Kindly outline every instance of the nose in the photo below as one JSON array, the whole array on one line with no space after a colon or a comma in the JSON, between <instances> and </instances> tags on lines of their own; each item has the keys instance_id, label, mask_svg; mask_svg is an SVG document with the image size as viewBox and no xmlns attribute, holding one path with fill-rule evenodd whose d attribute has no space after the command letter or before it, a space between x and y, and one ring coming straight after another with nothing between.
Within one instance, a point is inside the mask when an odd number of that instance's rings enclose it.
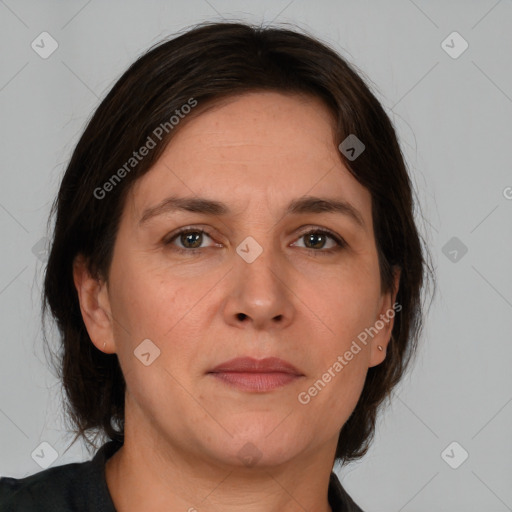
<instances>
[{"instance_id":1,"label":"nose","mask_svg":"<svg viewBox=\"0 0 512 512\"><path fill-rule=\"evenodd\" d=\"M246 328L251 327L256 330L273 330L286 328L293 320L295 309L293 301L295 296L290 286L284 261L280 262L278 256L270 249L265 249L255 260L249 263L237 255L235 261L235 265L230 275L232 282L229 295L226 299L224 306L224 315L227 323L238 328Z\"/></svg>"}]
</instances>

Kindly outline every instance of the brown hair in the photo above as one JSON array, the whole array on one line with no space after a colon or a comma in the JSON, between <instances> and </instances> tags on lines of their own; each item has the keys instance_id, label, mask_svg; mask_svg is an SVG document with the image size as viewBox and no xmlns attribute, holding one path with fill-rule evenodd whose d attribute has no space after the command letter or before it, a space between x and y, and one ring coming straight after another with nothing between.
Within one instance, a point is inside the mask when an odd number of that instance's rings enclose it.
<instances>
[{"instance_id":1,"label":"brown hair","mask_svg":"<svg viewBox=\"0 0 512 512\"><path fill-rule=\"evenodd\" d=\"M136 60L115 84L94 113L74 150L50 214L56 216L43 290L43 326L48 306L56 321L62 341L62 350L55 365L67 396L66 412L76 439L81 436L89 443L88 433L94 431L122 442L124 438L124 412L125 382L116 354L106 354L96 349L90 339L82 318L72 272L73 260L79 253L86 257L91 274L107 279L117 231L127 192L135 181L150 169L180 125L169 121L191 98L201 106L213 104L221 98L259 90L306 94L321 99L333 114L339 143L353 133L365 144L365 151L355 160L348 160L340 151L340 157L357 180L371 192L373 218L383 292L391 289L394 266L402 270L396 301L402 306L395 318L391 339L384 363L370 368L357 406L341 430L335 458L343 463L363 457L374 434L377 410L403 375L415 351L422 324L422 306L420 294L428 266L415 223L411 184L393 126L380 104L355 70L333 50L313 37L290 29L257 27L239 23L203 23L170 40L160 42ZM147 143L149 136L156 145L129 170L126 165L135 151ZM167 127L159 132L161 138L155 136L156 127ZM100 191L108 189L108 199ZM123 179L112 181L115 174Z\"/></svg>"}]
</instances>

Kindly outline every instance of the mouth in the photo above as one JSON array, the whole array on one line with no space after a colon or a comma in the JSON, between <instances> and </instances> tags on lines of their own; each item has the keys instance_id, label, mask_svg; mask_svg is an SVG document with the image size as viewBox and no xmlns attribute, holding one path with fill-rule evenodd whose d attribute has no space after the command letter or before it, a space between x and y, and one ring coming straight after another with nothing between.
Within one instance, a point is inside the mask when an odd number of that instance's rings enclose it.
<instances>
[{"instance_id":1,"label":"mouth","mask_svg":"<svg viewBox=\"0 0 512 512\"><path fill-rule=\"evenodd\" d=\"M290 363L278 358L267 358L260 360L248 357L242 357L233 359L220 364L207 373L225 384L246 391L252 391L261 392L270 391L290 384L305 376Z\"/></svg>"}]
</instances>

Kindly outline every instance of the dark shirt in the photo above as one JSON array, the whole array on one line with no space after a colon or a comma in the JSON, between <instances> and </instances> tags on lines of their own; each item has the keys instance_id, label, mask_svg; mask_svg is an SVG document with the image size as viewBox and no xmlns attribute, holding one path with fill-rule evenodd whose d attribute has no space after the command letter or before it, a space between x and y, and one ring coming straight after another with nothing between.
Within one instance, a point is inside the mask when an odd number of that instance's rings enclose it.
<instances>
[{"instance_id":1,"label":"dark shirt","mask_svg":"<svg viewBox=\"0 0 512 512\"><path fill-rule=\"evenodd\" d=\"M114 505L107 486L105 475L105 462L110 457L123 445L117 441L109 441L100 448L92 460L79 463L73 463L49 468L38 473L19 479L8 477L0 477L0 512L116 512ZM333 512L363 512L354 502L342 487L336 475L332 471L328 491L328 499Z\"/></svg>"}]
</instances>

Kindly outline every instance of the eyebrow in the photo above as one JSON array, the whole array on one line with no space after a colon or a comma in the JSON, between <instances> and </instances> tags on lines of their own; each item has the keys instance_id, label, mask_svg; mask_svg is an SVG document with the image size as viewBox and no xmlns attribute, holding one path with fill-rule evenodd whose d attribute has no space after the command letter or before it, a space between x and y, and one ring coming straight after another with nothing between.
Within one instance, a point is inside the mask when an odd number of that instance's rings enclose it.
<instances>
[{"instance_id":1,"label":"eyebrow","mask_svg":"<svg viewBox=\"0 0 512 512\"><path fill-rule=\"evenodd\" d=\"M150 219L159 215L166 213L178 211L185 211L215 216L226 216L231 214L232 212L226 204L218 201L200 197L184 197L172 196L167 198L155 206L145 210L139 222L139 226L145 223ZM329 213L335 213L345 215L349 217L359 225L365 229L365 224L362 216L358 210L351 204L343 200L310 196L305 196L291 201L286 209L285 214L289 215Z\"/></svg>"}]
</instances>

